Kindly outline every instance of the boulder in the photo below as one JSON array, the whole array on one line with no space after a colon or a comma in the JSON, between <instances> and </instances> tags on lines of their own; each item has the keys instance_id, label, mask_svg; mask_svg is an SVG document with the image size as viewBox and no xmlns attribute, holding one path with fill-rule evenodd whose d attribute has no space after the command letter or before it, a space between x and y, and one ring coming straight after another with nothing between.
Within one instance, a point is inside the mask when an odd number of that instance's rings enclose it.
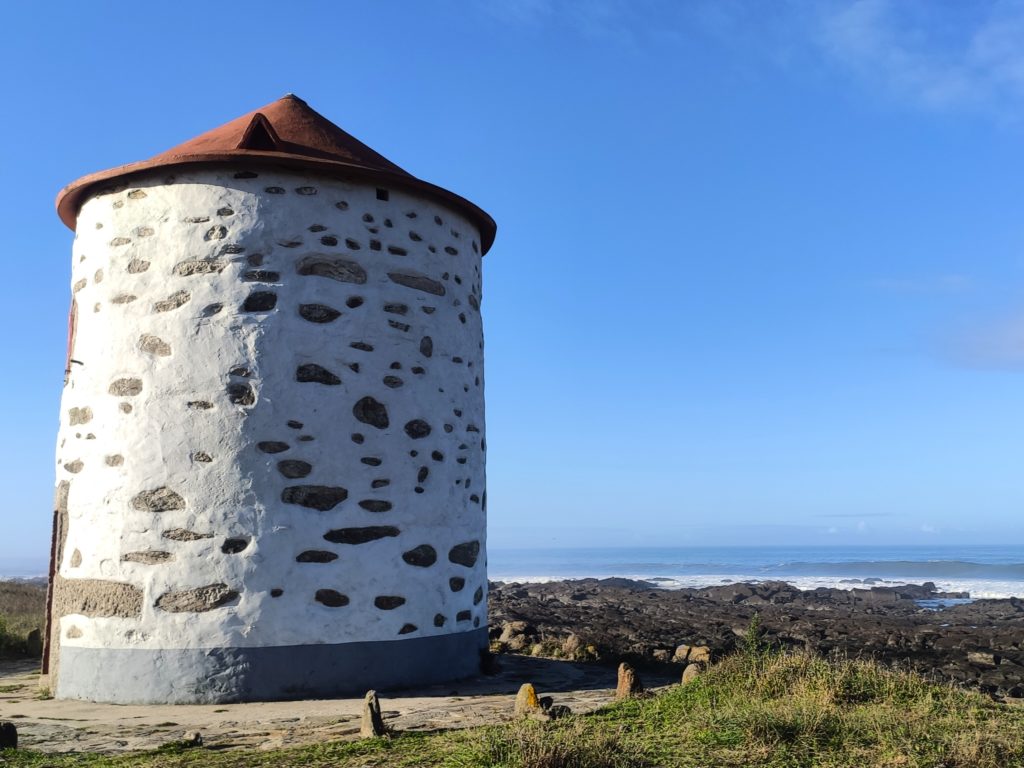
<instances>
[{"instance_id":1,"label":"boulder","mask_svg":"<svg viewBox=\"0 0 1024 768\"><path fill-rule=\"evenodd\" d=\"M374 690L370 690L365 694L360 726L360 738L367 738L381 737L387 735L387 731L384 725L378 697Z\"/></svg>"},{"instance_id":2,"label":"boulder","mask_svg":"<svg viewBox=\"0 0 1024 768\"><path fill-rule=\"evenodd\" d=\"M14 724L8 721L0 722L0 750L11 749L17 749L18 743L18 737L17 730Z\"/></svg>"},{"instance_id":3,"label":"boulder","mask_svg":"<svg viewBox=\"0 0 1024 768\"><path fill-rule=\"evenodd\" d=\"M704 665L694 662L686 665L681 678L681 684L686 685L701 675L704 669Z\"/></svg>"}]
</instances>

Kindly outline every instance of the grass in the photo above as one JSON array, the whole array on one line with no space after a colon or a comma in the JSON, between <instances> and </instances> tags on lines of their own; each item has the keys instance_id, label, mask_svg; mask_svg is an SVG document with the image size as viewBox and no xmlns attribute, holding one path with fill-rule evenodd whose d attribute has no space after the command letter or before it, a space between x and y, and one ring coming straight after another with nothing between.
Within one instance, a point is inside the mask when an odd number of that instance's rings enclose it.
<instances>
[{"instance_id":1,"label":"grass","mask_svg":"<svg viewBox=\"0 0 1024 768\"><path fill-rule=\"evenodd\" d=\"M34 629L42 630L44 622L46 590L45 585L13 581L0 581L0 654L27 654L26 642L28 635Z\"/></svg>"},{"instance_id":2,"label":"grass","mask_svg":"<svg viewBox=\"0 0 1024 768\"><path fill-rule=\"evenodd\" d=\"M849 768L1005 768L1024 765L1024 711L989 701L978 694L930 682L910 672L893 671L868 661L828 660L807 654L788 655L763 651L753 646L713 667L687 686L677 686L658 696L621 702L589 716L574 716L547 723L524 721L476 729L428 734L400 734L394 738L330 743L272 751L221 751L170 746L159 751L112 756L82 754L48 755L26 751L2 755L0 765L29 768L81 766L85 768L270 767L442 766L456 768L649 768L656 766L746 768Z\"/></svg>"}]
</instances>

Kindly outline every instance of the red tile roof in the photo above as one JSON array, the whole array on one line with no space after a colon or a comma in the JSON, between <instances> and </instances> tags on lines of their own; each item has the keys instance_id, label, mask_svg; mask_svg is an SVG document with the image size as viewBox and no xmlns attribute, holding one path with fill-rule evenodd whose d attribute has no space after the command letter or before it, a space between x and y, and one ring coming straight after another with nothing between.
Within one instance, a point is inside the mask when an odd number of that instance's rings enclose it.
<instances>
[{"instance_id":1,"label":"red tile roof","mask_svg":"<svg viewBox=\"0 0 1024 768\"><path fill-rule=\"evenodd\" d=\"M274 102L229 122L144 161L121 166L82 177L61 190L57 198L57 212L65 224L74 231L80 206L94 190L96 185L154 169L201 164L237 164L313 170L323 173L418 192L448 205L465 215L480 228L482 253L486 253L495 238L496 224L490 216L471 202L447 190L416 178L323 117L294 95L290 94Z\"/></svg>"}]
</instances>

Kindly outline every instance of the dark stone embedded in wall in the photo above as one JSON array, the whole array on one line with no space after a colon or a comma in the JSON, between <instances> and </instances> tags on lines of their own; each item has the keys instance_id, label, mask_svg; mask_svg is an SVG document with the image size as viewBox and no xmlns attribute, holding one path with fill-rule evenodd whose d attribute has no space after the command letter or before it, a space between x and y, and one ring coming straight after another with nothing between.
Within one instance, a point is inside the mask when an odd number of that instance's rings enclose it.
<instances>
[{"instance_id":1,"label":"dark stone embedded in wall","mask_svg":"<svg viewBox=\"0 0 1024 768\"><path fill-rule=\"evenodd\" d=\"M406 423L404 429L407 435L413 439L420 439L428 436L432 432L430 425L425 421L421 419L415 419Z\"/></svg>"},{"instance_id":2,"label":"dark stone embedded in wall","mask_svg":"<svg viewBox=\"0 0 1024 768\"><path fill-rule=\"evenodd\" d=\"M280 273L275 271L263 270L249 270L242 274L243 281L250 282L276 283L280 281Z\"/></svg>"},{"instance_id":3,"label":"dark stone embedded in wall","mask_svg":"<svg viewBox=\"0 0 1024 768\"><path fill-rule=\"evenodd\" d=\"M382 380L385 386L393 389L401 387L404 383L402 379L396 376L391 375L387 375Z\"/></svg>"},{"instance_id":4,"label":"dark stone embedded in wall","mask_svg":"<svg viewBox=\"0 0 1024 768\"><path fill-rule=\"evenodd\" d=\"M345 595L333 589L318 589L314 597L316 601L328 607L343 607L349 605L349 598Z\"/></svg>"},{"instance_id":5,"label":"dark stone embedded in wall","mask_svg":"<svg viewBox=\"0 0 1024 768\"><path fill-rule=\"evenodd\" d=\"M257 448L262 452L270 454L273 454L285 451L289 449L289 445L286 443L278 441L262 441L257 444Z\"/></svg>"},{"instance_id":6,"label":"dark stone embedded in wall","mask_svg":"<svg viewBox=\"0 0 1024 768\"><path fill-rule=\"evenodd\" d=\"M425 276L408 273L394 272L389 272L388 276L391 281L397 284L410 288L436 295L443 296L446 292L443 284Z\"/></svg>"},{"instance_id":7,"label":"dark stone embedded in wall","mask_svg":"<svg viewBox=\"0 0 1024 768\"><path fill-rule=\"evenodd\" d=\"M150 261L134 258L129 261L126 267L126 271L130 274L139 274L147 271L151 265Z\"/></svg>"},{"instance_id":8,"label":"dark stone embedded in wall","mask_svg":"<svg viewBox=\"0 0 1024 768\"><path fill-rule=\"evenodd\" d=\"M379 596L374 599L374 603L375 607L381 610L392 610L406 603L406 599L400 596L384 595L386 596Z\"/></svg>"},{"instance_id":9,"label":"dark stone embedded in wall","mask_svg":"<svg viewBox=\"0 0 1024 768\"><path fill-rule=\"evenodd\" d=\"M191 454L191 458L194 462L203 463L211 463L213 460L211 456L207 453L203 451L196 451Z\"/></svg>"},{"instance_id":10,"label":"dark stone embedded in wall","mask_svg":"<svg viewBox=\"0 0 1024 768\"><path fill-rule=\"evenodd\" d=\"M383 308L385 312L394 314L405 315L408 311L408 306L401 303L386 303Z\"/></svg>"},{"instance_id":11,"label":"dark stone embedded in wall","mask_svg":"<svg viewBox=\"0 0 1024 768\"><path fill-rule=\"evenodd\" d=\"M421 355L428 358L432 356L433 350L433 344L432 337L428 336L424 336L421 340L419 347Z\"/></svg>"},{"instance_id":12,"label":"dark stone embedded in wall","mask_svg":"<svg viewBox=\"0 0 1024 768\"><path fill-rule=\"evenodd\" d=\"M323 511L332 509L349 497L346 488L318 485L287 486L282 492L281 498L283 502Z\"/></svg>"},{"instance_id":13,"label":"dark stone embedded in wall","mask_svg":"<svg viewBox=\"0 0 1024 768\"><path fill-rule=\"evenodd\" d=\"M283 589L279 588L274 588L270 590L270 597L275 598L280 597L284 593Z\"/></svg>"},{"instance_id":14,"label":"dark stone embedded in wall","mask_svg":"<svg viewBox=\"0 0 1024 768\"><path fill-rule=\"evenodd\" d=\"M319 323L327 323L331 322L340 316L341 312L323 304L312 303L310 304L299 304L299 315L310 322Z\"/></svg>"},{"instance_id":15,"label":"dark stone embedded in wall","mask_svg":"<svg viewBox=\"0 0 1024 768\"><path fill-rule=\"evenodd\" d=\"M357 401L353 407L353 414L358 421L380 429L386 429L389 425L389 419L386 407L381 403L372 397L366 396Z\"/></svg>"},{"instance_id":16,"label":"dark stone embedded in wall","mask_svg":"<svg viewBox=\"0 0 1024 768\"><path fill-rule=\"evenodd\" d=\"M68 462L63 465L65 470L73 474L79 473L84 467L84 463L80 460L73 460L75 461Z\"/></svg>"},{"instance_id":17,"label":"dark stone embedded in wall","mask_svg":"<svg viewBox=\"0 0 1024 768\"><path fill-rule=\"evenodd\" d=\"M224 239L228 233L227 227L220 225L210 228L204 235L204 240L208 241L213 240L219 240Z\"/></svg>"},{"instance_id":18,"label":"dark stone embedded in wall","mask_svg":"<svg viewBox=\"0 0 1024 768\"><path fill-rule=\"evenodd\" d=\"M228 538L221 544L221 551L226 554L237 554L245 550L249 544L249 540L244 538Z\"/></svg>"},{"instance_id":19,"label":"dark stone embedded in wall","mask_svg":"<svg viewBox=\"0 0 1024 768\"><path fill-rule=\"evenodd\" d=\"M189 276L205 274L218 274L224 270L228 265L227 261L212 259L198 259L179 262L173 269L174 274L180 276Z\"/></svg>"},{"instance_id":20,"label":"dark stone embedded in wall","mask_svg":"<svg viewBox=\"0 0 1024 768\"><path fill-rule=\"evenodd\" d=\"M312 467L310 463L300 460L281 460L277 465L279 472L287 478L292 479L302 478L310 474Z\"/></svg>"},{"instance_id":21,"label":"dark stone embedded in wall","mask_svg":"<svg viewBox=\"0 0 1024 768\"><path fill-rule=\"evenodd\" d=\"M349 344L351 348L367 352L373 352L374 348L373 346L361 341L356 341Z\"/></svg>"},{"instance_id":22,"label":"dark stone embedded in wall","mask_svg":"<svg viewBox=\"0 0 1024 768\"><path fill-rule=\"evenodd\" d=\"M365 510L370 512L379 513L390 511L393 505L387 501L374 499L360 500L358 505Z\"/></svg>"},{"instance_id":23,"label":"dark stone embedded in wall","mask_svg":"<svg viewBox=\"0 0 1024 768\"><path fill-rule=\"evenodd\" d=\"M136 618L141 615L143 594L141 589L130 584L119 582L96 579L67 579L58 575L54 577L53 598L53 617L59 617L71 614L79 614L92 618L107 617Z\"/></svg>"},{"instance_id":24,"label":"dark stone embedded in wall","mask_svg":"<svg viewBox=\"0 0 1024 768\"><path fill-rule=\"evenodd\" d=\"M328 385L337 385L341 384L341 380L338 376L327 369L315 363L309 363L298 366L296 373L296 381L306 383L318 383Z\"/></svg>"},{"instance_id":25,"label":"dark stone embedded in wall","mask_svg":"<svg viewBox=\"0 0 1024 768\"><path fill-rule=\"evenodd\" d=\"M226 390L230 402L237 405L246 406L250 406L254 404L256 400L255 392L249 383L228 383Z\"/></svg>"},{"instance_id":26,"label":"dark stone embedded in wall","mask_svg":"<svg viewBox=\"0 0 1024 768\"><path fill-rule=\"evenodd\" d=\"M397 634L401 635L408 634L417 631L418 627L416 625L409 623L405 623Z\"/></svg>"},{"instance_id":27,"label":"dark stone embedded in wall","mask_svg":"<svg viewBox=\"0 0 1024 768\"><path fill-rule=\"evenodd\" d=\"M355 545L390 537L397 537L400 533L399 529L392 526L365 526L330 530L322 537L331 543Z\"/></svg>"},{"instance_id":28,"label":"dark stone embedded in wall","mask_svg":"<svg viewBox=\"0 0 1024 768\"><path fill-rule=\"evenodd\" d=\"M137 296L130 294L120 294L115 296L110 300L114 304L125 304L130 303L136 300Z\"/></svg>"},{"instance_id":29,"label":"dark stone embedded in wall","mask_svg":"<svg viewBox=\"0 0 1024 768\"><path fill-rule=\"evenodd\" d=\"M465 584L465 579L461 577L451 577L449 580L449 586L452 592L459 592L464 588Z\"/></svg>"},{"instance_id":30,"label":"dark stone embedded in wall","mask_svg":"<svg viewBox=\"0 0 1024 768\"><path fill-rule=\"evenodd\" d=\"M146 550L126 553L121 556L121 562L132 562L144 564L158 564L167 562L174 559L174 555L170 552L164 551Z\"/></svg>"},{"instance_id":31,"label":"dark stone embedded in wall","mask_svg":"<svg viewBox=\"0 0 1024 768\"><path fill-rule=\"evenodd\" d=\"M217 583L196 588L166 592L156 600L155 606L165 611L178 613L185 612L204 612L225 606L236 601L239 596L238 592L221 583Z\"/></svg>"},{"instance_id":32,"label":"dark stone embedded in wall","mask_svg":"<svg viewBox=\"0 0 1024 768\"><path fill-rule=\"evenodd\" d=\"M80 566L82 562L82 557L81 553L77 548L72 553L70 560L70 567L75 568Z\"/></svg>"},{"instance_id":33,"label":"dark stone embedded in wall","mask_svg":"<svg viewBox=\"0 0 1024 768\"><path fill-rule=\"evenodd\" d=\"M160 512L185 509L185 501L178 493L166 487L160 487L155 489L141 492L135 495L131 501L132 508L139 511Z\"/></svg>"},{"instance_id":34,"label":"dark stone embedded in wall","mask_svg":"<svg viewBox=\"0 0 1024 768\"><path fill-rule=\"evenodd\" d=\"M478 605L482 601L483 597L483 591L482 587L478 587L475 591L473 597L473 604Z\"/></svg>"},{"instance_id":35,"label":"dark stone embedded in wall","mask_svg":"<svg viewBox=\"0 0 1024 768\"><path fill-rule=\"evenodd\" d=\"M445 616L441 614L436 614L433 620L433 625L436 627L443 627L447 620Z\"/></svg>"},{"instance_id":36,"label":"dark stone embedded in wall","mask_svg":"<svg viewBox=\"0 0 1024 768\"><path fill-rule=\"evenodd\" d=\"M457 612L456 619L457 622L468 621L471 619L471 611L467 610Z\"/></svg>"},{"instance_id":37,"label":"dark stone embedded in wall","mask_svg":"<svg viewBox=\"0 0 1024 768\"><path fill-rule=\"evenodd\" d=\"M337 559L338 555L333 552L321 550L305 550L296 557L296 561L302 563L326 563L331 562Z\"/></svg>"},{"instance_id":38,"label":"dark stone embedded in wall","mask_svg":"<svg viewBox=\"0 0 1024 768\"><path fill-rule=\"evenodd\" d=\"M201 533L183 528L174 528L162 532L162 537L170 540L179 541L193 541L212 538L215 534L211 533Z\"/></svg>"},{"instance_id":39,"label":"dark stone embedded in wall","mask_svg":"<svg viewBox=\"0 0 1024 768\"><path fill-rule=\"evenodd\" d=\"M448 556L450 562L468 567L473 567L477 560L480 549L480 543L477 541L472 541L459 544L453 547L450 551Z\"/></svg>"},{"instance_id":40,"label":"dark stone embedded in wall","mask_svg":"<svg viewBox=\"0 0 1024 768\"><path fill-rule=\"evenodd\" d=\"M139 340L139 348L145 352L158 357L169 356L173 353L169 344L158 337L150 334L142 334Z\"/></svg>"},{"instance_id":41,"label":"dark stone embedded in wall","mask_svg":"<svg viewBox=\"0 0 1024 768\"><path fill-rule=\"evenodd\" d=\"M269 291L255 291L246 298L242 306L242 312L266 312L274 309L277 302L277 294Z\"/></svg>"},{"instance_id":42,"label":"dark stone embedded in wall","mask_svg":"<svg viewBox=\"0 0 1024 768\"><path fill-rule=\"evenodd\" d=\"M367 281L367 273L360 265L353 261L339 258L309 256L300 260L296 266L298 274L306 276L319 276L346 283L363 284Z\"/></svg>"},{"instance_id":43,"label":"dark stone embedded in wall","mask_svg":"<svg viewBox=\"0 0 1024 768\"><path fill-rule=\"evenodd\" d=\"M382 478L377 478L379 479L374 479L371 483L371 488L378 489L390 485L390 480Z\"/></svg>"},{"instance_id":44,"label":"dark stone embedded in wall","mask_svg":"<svg viewBox=\"0 0 1024 768\"><path fill-rule=\"evenodd\" d=\"M214 404L209 401L196 400L198 401L188 401L186 404L187 408L194 410L210 410L214 408Z\"/></svg>"},{"instance_id":45,"label":"dark stone embedded in wall","mask_svg":"<svg viewBox=\"0 0 1024 768\"><path fill-rule=\"evenodd\" d=\"M428 567L433 565L437 559L437 554L435 549L429 545L423 544L403 553L402 558L405 562L411 565L421 567Z\"/></svg>"},{"instance_id":46,"label":"dark stone embedded in wall","mask_svg":"<svg viewBox=\"0 0 1024 768\"><path fill-rule=\"evenodd\" d=\"M116 380L111 383L108 390L109 394L117 396L126 397L138 395L143 389L143 383L141 379L137 378L122 378Z\"/></svg>"}]
</instances>

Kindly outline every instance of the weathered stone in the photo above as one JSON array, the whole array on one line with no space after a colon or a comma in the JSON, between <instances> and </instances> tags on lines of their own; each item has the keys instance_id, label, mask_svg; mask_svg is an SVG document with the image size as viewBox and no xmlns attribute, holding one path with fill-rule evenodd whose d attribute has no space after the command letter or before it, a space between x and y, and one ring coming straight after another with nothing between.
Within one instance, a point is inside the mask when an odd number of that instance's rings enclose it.
<instances>
[{"instance_id":1,"label":"weathered stone","mask_svg":"<svg viewBox=\"0 0 1024 768\"><path fill-rule=\"evenodd\" d=\"M121 556L121 562L133 562L143 564L161 564L173 560L175 556L171 553L166 551L146 550L126 553Z\"/></svg>"},{"instance_id":2,"label":"weathered stone","mask_svg":"<svg viewBox=\"0 0 1024 768\"><path fill-rule=\"evenodd\" d=\"M109 394L116 396L125 397L135 396L142 392L143 388L143 381L138 378L122 378L116 380L111 383L108 390Z\"/></svg>"},{"instance_id":3,"label":"weathered stone","mask_svg":"<svg viewBox=\"0 0 1024 768\"><path fill-rule=\"evenodd\" d=\"M137 274L142 273L148 270L151 264L149 261L136 258L132 258L126 266L126 271L131 274Z\"/></svg>"},{"instance_id":4,"label":"weathered stone","mask_svg":"<svg viewBox=\"0 0 1024 768\"><path fill-rule=\"evenodd\" d=\"M615 696L617 700L625 699L637 696L643 693L643 686L635 670L630 664L623 662L618 666L617 684Z\"/></svg>"},{"instance_id":5,"label":"weathered stone","mask_svg":"<svg viewBox=\"0 0 1024 768\"><path fill-rule=\"evenodd\" d=\"M371 690L365 694L360 725L360 737L365 738L381 737L387 735L387 730L383 721L379 700L375 691Z\"/></svg>"},{"instance_id":6,"label":"weathered stone","mask_svg":"<svg viewBox=\"0 0 1024 768\"><path fill-rule=\"evenodd\" d=\"M379 513L390 511L393 507L392 503L384 500L369 499L359 501L359 506L365 510L370 512Z\"/></svg>"},{"instance_id":7,"label":"weathered stone","mask_svg":"<svg viewBox=\"0 0 1024 768\"><path fill-rule=\"evenodd\" d=\"M393 389L401 387L404 383L402 379L398 377L391 375L387 375L382 380L385 386Z\"/></svg>"},{"instance_id":8,"label":"weathered stone","mask_svg":"<svg viewBox=\"0 0 1024 768\"><path fill-rule=\"evenodd\" d=\"M428 336L425 336L421 339L419 349L421 355L428 358L432 357L433 349L433 344L432 337Z\"/></svg>"},{"instance_id":9,"label":"weathered stone","mask_svg":"<svg viewBox=\"0 0 1024 768\"><path fill-rule=\"evenodd\" d=\"M707 664L711 662L711 650L706 646L692 646L683 644L676 647L672 660L675 662L693 662Z\"/></svg>"},{"instance_id":10,"label":"weathered stone","mask_svg":"<svg viewBox=\"0 0 1024 768\"><path fill-rule=\"evenodd\" d=\"M41 629L36 628L31 630L26 637L26 651L30 658L37 658L41 657L43 648Z\"/></svg>"},{"instance_id":11,"label":"weathered stone","mask_svg":"<svg viewBox=\"0 0 1024 768\"><path fill-rule=\"evenodd\" d=\"M314 256L309 256L300 260L296 265L297 274L308 276L319 276L346 283L363 284L367 281L367 272L357 263L346 259Z\"/></svg>"},{"instance_id":12,"label":"weathered stone","mask_svg":"<svg viewBox=\"0 0 1024 768\"><path fill-rule=\"evenodd\" d=\"M684 685L689 683L702 674L704 665L699 663L693 662L695 663L690 663L684 668L681 679L681 683Z\"/></svg>"},{"instance_id":13,"label":"weathered stone","mask_svg":"<svg viewBox=\"0 0 1024 768\"><path fill-rule=\"evenodd\" d=\"M398 633L399 635L403 635L412 633L418 631L417 625L410 623L405 623L400 629ZM372 243L377 241L371 241Z\"/></svg>"},{"instance_id":14,"label":"weathered stone","mask_svg":"<svg viewBox=\"0 0 1024 768\"><path fill-rule=\"evenodd\" d=\"M542 711L541 705L535 688L532 683L525 683L520 686L515 699L513 715L517 717L525 717Z\"/></svg>"},{"instance_id":15,"label":"weathered stone","mask_svg":"<svg viewBox=\"0 0 1024 768\"><path fill-rule=\"evenodd\" d=\"M252 406L256 400L256 396L255 391L251 385L247 383L233 382L227 385L226 390L228 398L231 403L245 407Z\"/></svg>"},{"instance_id":16,"label":"weathered stone","mask_svg":"<svg viewBox=\"0 0 1024 768\"><path fill-rule=\"evenodd\" d=\"M281 497L283 502L323 511L328 511L347 499L348 493L345 488L319 485L301 485L299 486L290 486L283 489Z\"/></svg>"},{"instance_id":17,"label":"weathered stone","mask_svg":"<svg viewBox=\"0 0 1024 768\"><path fill-rule=\"evenodd\" d=\"M183 509L185 508L185 500L176 492L166 487L160 487L155 489L141 492L132 498L131 503L132 508L140 511L155 512L162 512Z\"/></svg>"},{"instance_id":18,"label":"weathered stone","mask_svg":"<svg viewBox=\"0 0 1024 768\"><path fill-rule=\"evenodd\" d=\"M147 334L143 334L139 340L139 348L145 352L157 356L170 356L172 353L170 345L155 335Z\"/></svg>"},{"instance_id":19,"label":"weathered stone","mask_svg":"<svg viewBox=\"0 0 1024 768\"><path fill-rule=\"evenodd\" d=\"M229 554L237 554L245 550L249 544L249 540L244 538L227 538L222 544L221 549L222 553Z\"/></svg>"},{"instance_id":20,"label":"weathered stone","mask_svg":"<svg viewBox=\"0 0 1024 768\"><path fill-rule=\"evenodd\" d=\"M64 469L70 473L75 474L81 472L84 467L84 461L77 459L63 464Z\"/></svg>"},{"instance_id":21,"label":"weathered stone","mask_svg":"<svg viewBox=\"0 0 1024 768\"><path fill-rule=\"evenodd\" d=\"M186 404L187 408L194 410L210 410L214 408L214 404L212 402L203 400L198 400L194 401L188 401Z\"/></svg>"},{"instance_id":22,"label":"weathered stone","mask_svg":"<svg viewBox=\"0 0 1024 768\"><path fill-rule=\"evenodd\" d=\"M406 600L405 597L389 595L382 596L377 596L374 600L375 607L381 610L393 610L405 604Z\"/></svg>"},{"instance_id":23,"label":"weathered stone","mask_svg":"<svg viewBox=\"0 0 1024 768\"><path fill-rule=\"evenodd\" d=\"M330 607L343 607L349 604L349 598L345 595L333 589L318 589L315 594L314 599L324 605Z\"/></svg>"},{"instance_id":24,"label":"weathered stone","mask_svg":"<svg viewBox=\"0 0 1024 768\"><path fill-rule=\"evenodd\" d=\"M479 555L480 545L479 541L473 541L458 544L450 549L448 557L450 562L472 568L475 564Z\"/></svg>"},{"instance_id":25,"label":"weathered stone","mask_svg":"<svg viewBox=\"0 0 1024 768\"><path fill-rule=\"evenodd\" d=\"M92 419L93 415L91 408L87 407L74 407L69 409L69 425L74 426L88 423Z\"/></svg>"},{"instance_id":26,"label":"weathered stone","mask_svg":"<svg viewBox=\"0 0 1024 768\"><path fill-rule=\"evenodd\" d=\"M391 281L395 283L406 287L436 295L441 296L445 295L445 289L443 284L426 276L409 273L393 272L389 272L388 276Z\"/></svg>"},{"instance_id":27,"label":"weathered stone","mask_svg":"<svg viewBox=\"0 0 1024 768\"><path fill-rule=\"evenodd\" d=\"M312 467L310 463L300 460L283 460L276 463L280 473L287 478L292 479L302 478L310 474Z\"/></svg>"},{"instance_id":28,"label":"weathered stone","mask_svg":"<svg viewBox=\"0 0 1024 768\"><path fill-rule=\"evenodd\" d=\"M210 533L201 533L183 528L175 528L166 530L161 533L162 537L170 540L179 541L191 541L212 538L214 534Z\"/></svg>"},{"instance_id":29,"label":"weathered stone","mask_svg":"<svg viewBox=\"0 0 1024 768\"><path fill-rule=\"evenodd\" d=\"M353 414L358 421L369 425L379 429L386 429L389 425L389 419L386 407L381 403L372 397L366 396L357 401L353 407Z\"/></svg>"},{"instance_id":30,"label":"weathered stone","mask_svg":"<svg viewBox=\"0 0 1024 768\"><path fill-rule=\"evenodd\" d=\"M257 291L250 294L243 303L242 308L242 312L266 312L274 309L277 301L277 294L270 291Z\"/></svg>"},{"instance_id":31,"label":"weathered stone","mask_svg":"<svg viewBox=\"0 0 1024 768\"><path fill-rule=\"evenodd\" d=\"M404 430L409 437L413 439L421 439L428 436L432 430L430 425L425 421L421 419L415 419L405 423Z\"/></svg>"},{"instance_id":32,"label":"weathered stone","mask_svg":"<svg viewBox=\"0 0 1024 768\"><path fill-rule=\"evenodd\" d=\"M80 567L82 562L82 555L79 549L74 549L70 558L70 567L75 568Z\"/></svg>"},{"instance_id":33,"label":"weathered stone","mask_svg":"<svg viewBox=\"0 0 1024 768\"><path fill-rule=\"evenodd\" d=\"M200 259L180 262L173 269L173 274L180 276L189 276L205 274L218 274L224 270L227 266L228 262L222 260L210 259Z\"/></svg>"},{"instance_id":34,"label":"weathered stone","mask_svg":"<svg viewBox=\"0 0 1024 768\"><path fill-rule=\"evenodd\" d=\"M403 553L401 558L408 564L420 567L428 567L433 565L437 559L437 554L435 549L431 545L423 544Z\"/></svg>"},{"instance_id":35,"label":"weathered stone","mask_svg":"<svg viewBox=\"0 0 1024 768\"><path fill-rule=\"evenodd\" d=\"M91 618L106 617L135 618L141 615L143 594L141 589L133 585L125 583L98 579L68 579L57 575L54 580L53 597L53 616L58 617L74 614L80 614Z\"/></svg>"},{"instance_id":36,"label":"weathered stone","mask_svg":"<svg viewBox=\"0 0 1024 768\"><path fill-rule=\"evenodd\" d=\"M299 304L299 315L309 321L315 323L329 323L341 316L341 312L326 305L320 304L313 303L309 304Z\"/></svg>"},{"instance_id":37,"label":"weathered stone","mask_svg":"<svg viewBox=\"0 0 1024 768\"><path fill-rule=\"evenodd\" d=\"M111 299L111 303L116 304L125 304L130 303L136 300L137 296L130 294L120 294L115 296Z\"/></svg>"},{"instance_id":38,"label":"weathered stone","mask_svg":"<svg viewBox=\"0 0 1024 768\"><path fill-rule=\"evenodd\" d=\"M0 722L0 750L17 749L18 745L18 736L16 726L12 723L8 721Z\"/></svg>"},{"instance_id":39,"label":"weathered stone","mask_svg":"<svg viewBox=\"0 0 1024 768\"><path fill-rule=\"evenodd\" d=\"M322 538L333 543L355 545L362 544L384 538L396 537L400 534L400 530L393 526L364 526L329 530Z\"/></svg>"},{"instance_id":40,"label":"weathered stone","mask_svg":"<svg viewBox=\"0 0 1024 768\"><path fill-rule=\"evenodd\" d=\"M296 381L304 383L317 383L327 385L337 385L341 384L341 378L327 369L315 363L308 363L299 366L296 370Z\"/></svg>"},{"instance_id":41,"label":"weathered stone","mask_svg":"<svg viewBox=\"0 0 1024 768\"><path fill-rule=\"evenodd\" d=\"M228 605L238 599L238 592L221 583L216 583L195 588L168 592L160 596L154 605L164 611L179 613L184 612L204 612Z\"/></svg>"},{"instance_id":42,"label":"weathered stone","mask_svg":"<svg viewBox=\"0 0 1024 768\"><path fill-rule=\"evenodd\" d=\"M276 271L262 270L248 270L241 275L244 282L252 282L275 283L280 282L280 273Z\"/></svg>"},{"instance_id":43,"label":"weathered stone","mask_svg":"<svg viewBox=\"0 0 1024 768\"><path fill-rule=\"evenodd\" d=\"M461 577L450 577L449 580L449 586L452 592L459 592L464 588L465 584L465 579Z\"/></svg>"},{"instance_id":44,"label":"weathered stone","mask_svg":"<svg viewBox=\"0 0 1024 768\"><path fill-rule=\"evenodd\" d=\"M213 461L213 459L207 452L201 451L196 451L191 454L192 461L200 463L209 463Z\"/></svg>"},{"instance_id":45,"label":"weathered stone","mask_svg":"<svg viewBox=\"0 0 1024 768\"><path fill-rule=\"evenodd\" d=\"M459 622L466 621L470 621L471 617L471 611L467 610L461 610L456 615L456 621Z\"/></svg>"},{"instance_id":46,"label":"weathered stone","mask_svg":"<svg viewBox=\"0 0 1024 768\"><path fill-rule=\"evenodd\" d=\"M473 597L473 605L478 605L483 599L483 591L482 587L478 587L475 591Z\"/></svg>"},{"instance_id":47,"label":"weathered stone","mask_svg":"<svg viewBox=\"0 0 1024 768\"><path fill-rule=\"evenodd\" d=\"M302 563L324 563L331 562L337 559L338 555L333 552L321 550L307 550L302 552L296 557L296 561Z\"/></svg>"},{"instance_id":48,"label":"weathered stone","mask_svg":"<svg viewBox=\"0 0 1024 768\"><path fill-rule=\"evenodd\" d=\"M433 625L439 628L444 626L448 618L442 614L435 614L433 621Z\"/></svg>"},{"instance_id":49,"label":"weathered stone","mask_svg":"<svg viewBox=\"0 0 1024 768\"><path fill-rule=\"evenodd\" d=\"M286 443L278 441L262 441L257 443L257 447L261 452L273 454L285 451L289 449L289 445Z\"/></svg>"},{"instance_id":50,"label":"weathered stone","mask_svg":"<svg viewBox=\"0 0 1024 768\"><path fill-rule=\"evenodd\" d=\"M228 232L227 228L222 225L218 225L209 229L204 235L204 240L208 241L213 240L219 240L223 239L227 236Z\"/></svg>"}]
</instances>

